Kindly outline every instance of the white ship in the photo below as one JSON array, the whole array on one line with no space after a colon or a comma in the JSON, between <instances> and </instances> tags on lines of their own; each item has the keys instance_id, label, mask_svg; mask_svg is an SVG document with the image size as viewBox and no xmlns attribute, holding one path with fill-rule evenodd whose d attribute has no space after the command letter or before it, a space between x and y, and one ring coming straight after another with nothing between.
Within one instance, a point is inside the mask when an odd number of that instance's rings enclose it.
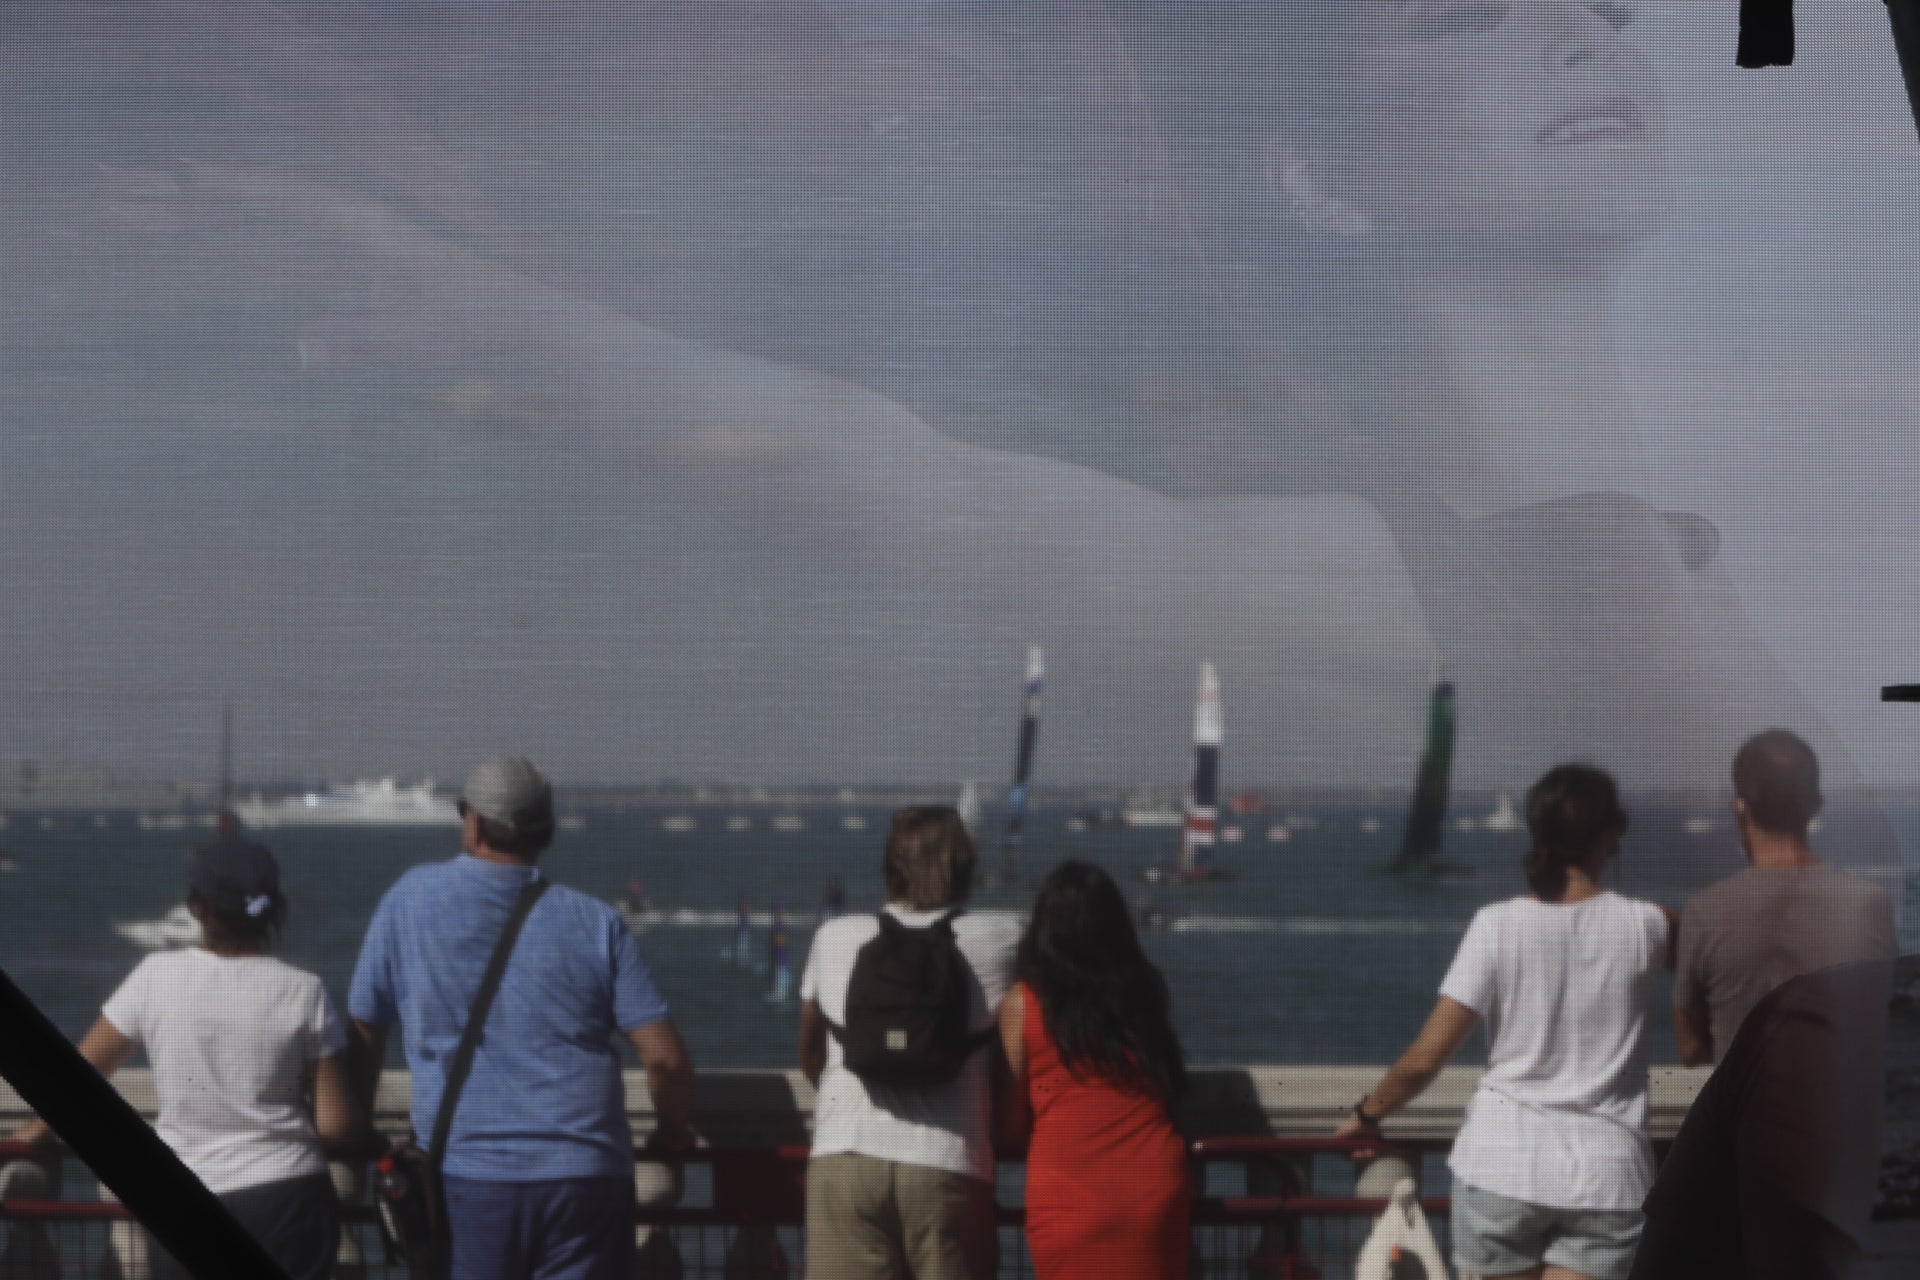
<instances>
[{"instance_id":1,"label":"white ship","mask_svg":"<svg viewBox=\"0 0 1920 1280\"><path fill-rule=\"evenodd\" d=\"M1181 812L1155 799L1148 789L1142 788L1126 801L1121 813L1121 824L1133 828L1177 827L1183 825L1184 818Z\"/></svg>"},{"instance_id":2,"label":"white ship","mask_svg":"<svg viewBox=\"0 0 1920 1280\"><path fill-rule=\"evenodd\" d=\"M1163 807L1153 808L1131 808L1124 811L1122 817L1123 825L1134 828L1149 828L1178 827L1182 825L1183 819L1179 811Z\"/></svg>"},{"instance_id":3,"label":"white ship","mask_svg":"<svg viewBox=\"0 0 1920 1280\"><path fill-rule=\"evenodd\" d=\"M1520 829L1521 824L1510 795L1504 792L1498 794L1494 807L1481 821L1481 828L1486 831L1500 833L1514 832Z\"/></svg>"},{"instance_id":4,"label":"white ship","mask_svg":"<svg viewBox=\"0 0 1920 1280\"><path fill-rule=\"evenodd\" d=\"M174 906L162 917L156 920L121 922L113 925L114 932L123 938L147 950L158 950L199 945L203 939L202 928L187 906L180 904Z\"/></svg>"},{"instance_id":5,"label":"white ship","mask_svg":"<svg viewBox=\"0 0 1920 1280\"><path fill-rule=\"evenodd\" d=\"M963 824L971 834L978 832L983 814L983 806L977 784L970 780L963 784L955 805L956 811Z\"/></svg>"},{"instance_id":6,"label":"white ship","mask_svg":"<svg viewBox=\"0 0 1920 1280\"><path fill-rule=\"evenodd\" d=\"M391 777L268 801L257 796L236 803L233 810L243 825L254 830L290 826L457 826L461 820L454 799L435 793L431 780L414 787L399 787Z\"/></svg>"}]
</instances>

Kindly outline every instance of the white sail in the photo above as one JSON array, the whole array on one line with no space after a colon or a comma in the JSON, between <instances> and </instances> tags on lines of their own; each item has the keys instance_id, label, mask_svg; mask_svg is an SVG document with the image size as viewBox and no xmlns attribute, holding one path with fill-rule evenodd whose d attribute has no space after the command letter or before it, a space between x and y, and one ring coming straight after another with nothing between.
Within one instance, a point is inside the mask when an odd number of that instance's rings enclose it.
<instances>
[{"instance_id":1,"label":"white sail","mask_svg":"<svg viewBox=\"0 0 1920 1280\"><path fill-rule=\"evenodd\" d=\"M977 835L983 809L977 784L970 780L963 785L955 806L960 817L970 833Z\"/></svg>"}]
</instances>

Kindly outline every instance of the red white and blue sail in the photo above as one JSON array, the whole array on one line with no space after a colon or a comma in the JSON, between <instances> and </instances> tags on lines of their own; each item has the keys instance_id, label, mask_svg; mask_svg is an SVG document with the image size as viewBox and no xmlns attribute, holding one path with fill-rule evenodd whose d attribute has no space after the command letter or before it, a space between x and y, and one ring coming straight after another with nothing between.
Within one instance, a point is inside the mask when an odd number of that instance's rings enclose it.
<instances>
[{"instance_id":1,"label":"red white and blue sail","mask_svg":"<svg viewBox=\"0 0 1920 1280\"><path fill-rule=\"evenodd\" d=\"M1220 758L1224 735L1224 720L1217 674L1211 662L1202 665L1195 712L1193 769L1186 796L1177 869L1185 874L1204 869L1217 838Z\"/></svg>"}]
</instances>

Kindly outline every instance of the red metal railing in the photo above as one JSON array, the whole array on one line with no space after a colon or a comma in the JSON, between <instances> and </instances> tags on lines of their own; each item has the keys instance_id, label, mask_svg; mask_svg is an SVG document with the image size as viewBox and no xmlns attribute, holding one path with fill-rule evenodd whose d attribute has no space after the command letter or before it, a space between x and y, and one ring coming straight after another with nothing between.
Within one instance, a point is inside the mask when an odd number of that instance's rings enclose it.
<instances>
[{"instance_id":1,"label":"red metal railing","mask_svg":"<svg viewBox=\"0 0 1920 1280\"><path fill-rule=\"evenodd\" d=\"M1391 1144L1327 1138L1219 1137L1192 1143L1199 1192L1194 1203L1190 1280L1341 1280L1385 1201L1353 1194L1356 1165L1382 1155L1402 1155L1418 1170L1423 1158L1446 1144ZM806 1147L706 1149L665 1161L656 1153L641 1151L641 1161L683 1165L684 1193L672 1207L641 1205L637 1220L645 1232L638 1275L642 1280L769 1280L803 1273ZM0 1201L0 1280L120 1280L145 1244L126 1209L115 1202L63 1199ZM405 1280L405 1268L388 1261L370 1203L344 1205L341 1280ZM1017 1203L1000 1206L1001 1276L1031 1277L1022 1235L1023 1211ZM23 1158L46 1160L50 1152L0 1142L0 1164ZM1429 1196L1420 1201L1444 1236L1448 1200ZM1002 1170L1002 1195L1017 1191L1024 1170L1012 1163Z\"/></svg>"}]
</instances>

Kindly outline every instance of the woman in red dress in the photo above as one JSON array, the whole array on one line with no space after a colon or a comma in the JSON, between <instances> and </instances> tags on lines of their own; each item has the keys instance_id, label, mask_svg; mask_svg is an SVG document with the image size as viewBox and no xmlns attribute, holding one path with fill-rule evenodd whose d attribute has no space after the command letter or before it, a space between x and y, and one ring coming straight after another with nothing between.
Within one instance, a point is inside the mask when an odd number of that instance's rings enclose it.
<instances>
[{"instance_id":1,"label":"woman in red dress","mask_svg":"<svg viewBox=\"0 0 1920 1280\"><path fill-rule=\"evenodd\" d=\"M1122 896L1108 874L1086 862L1069 861L1054 870L1042 886L1016 956L1016 986L1001 1007L1000 1032L1015 1082L1013 1125L1030 1130L1025 1197L1028 1246L1038 1280L1178 1280L1186 1275L1192 1190L1183 1141L1169 1115L1184 1085L1183 1055L1169 1021L1166 983L1142 951Z\"/></svg>"}]
</instances>

